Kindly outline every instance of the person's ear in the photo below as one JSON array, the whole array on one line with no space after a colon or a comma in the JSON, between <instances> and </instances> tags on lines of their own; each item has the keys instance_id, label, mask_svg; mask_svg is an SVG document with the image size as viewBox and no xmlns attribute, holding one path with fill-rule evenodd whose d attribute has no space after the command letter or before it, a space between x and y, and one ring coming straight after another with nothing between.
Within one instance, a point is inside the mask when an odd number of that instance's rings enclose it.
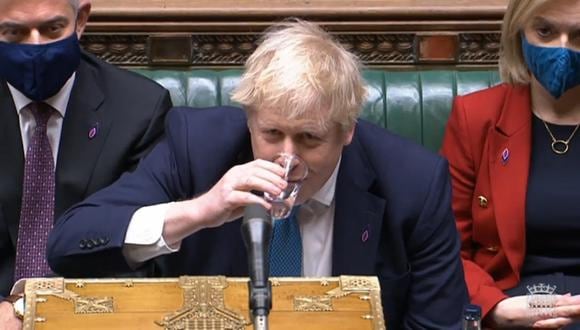
<instances>
[{"instance_id":1,"label":"person's ear","mask_svg":"<svg viewBox=\"0 0 580 330\"><path fill-rule=\"evenodd\" d=\"M77 37L80 39L84 31L88 21L91 9L91 1L89 0L81 0L79 6L78 12L77 14L76 29Z\"/></svg>"},{"instance_id":2,"label":"person's ear","mask_svg":"<svg viewBox=\"0 0 580 330\"><path fill-rule=\"evenodd\" d=\"M345 146L349 145L352 141L354 134L356 126L356 123L352 126L353 127L344 132L344 138L343 145Z\"/></svg>"},{"instance_id":3,"label":"person's ear","mask_svg":"<svg viewBox=\"0 0 580 330\"><path fill-rule=\"evenodd\" d=\"M248 108L244 108L244 110L246 114L247 122L247 126L250 132L252 131L252 128L255 123L255 112Z\"/></svg>"}]
</instances>

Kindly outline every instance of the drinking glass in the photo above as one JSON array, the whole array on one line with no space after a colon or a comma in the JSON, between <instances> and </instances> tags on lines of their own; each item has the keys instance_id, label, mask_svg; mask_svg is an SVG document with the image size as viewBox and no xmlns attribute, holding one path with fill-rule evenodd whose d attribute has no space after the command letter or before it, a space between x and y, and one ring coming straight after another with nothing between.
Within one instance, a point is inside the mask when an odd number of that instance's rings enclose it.
<instances>
[{"instance_id":1,"label":"drinking glass","mask_svg":"<svg viewBox=\"0 0 580 330\"><path fill-rule=\"evenodd\" d=\"M288 184L286 188L279 195L272 195L268 193L264 193L264 197L272 206L270 213L273 220L283 219L289 216L303 181L308 176L308 167L302 159L296 155L284 153L279 153L272 161L284 168L285 172L283 178Z\"/></svg>"}]
</instances>

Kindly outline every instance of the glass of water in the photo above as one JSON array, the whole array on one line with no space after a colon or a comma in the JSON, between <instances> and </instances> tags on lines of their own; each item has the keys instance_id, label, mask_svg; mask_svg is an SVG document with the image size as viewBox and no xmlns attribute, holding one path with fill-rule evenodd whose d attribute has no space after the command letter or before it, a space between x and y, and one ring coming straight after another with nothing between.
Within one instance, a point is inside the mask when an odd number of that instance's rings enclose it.
<instances>
[{"instance_id":1,"label":"glass of water","mask_svg":"<svg viewBox=\"0 0 580 330\"><path fill-rule=\"evenodd\" d=\"M284 174L283 179L287 181L288 185L279 195L272 195L268 193L264 193L264 197L272 206L270 213L273 220L282 219L288 217L294 205L296 198L301 187L302 183L308 174L308 166L301 158L292 154L280 153L275 158L273 162L284 168Z\"/></svg>"}]
</instances>

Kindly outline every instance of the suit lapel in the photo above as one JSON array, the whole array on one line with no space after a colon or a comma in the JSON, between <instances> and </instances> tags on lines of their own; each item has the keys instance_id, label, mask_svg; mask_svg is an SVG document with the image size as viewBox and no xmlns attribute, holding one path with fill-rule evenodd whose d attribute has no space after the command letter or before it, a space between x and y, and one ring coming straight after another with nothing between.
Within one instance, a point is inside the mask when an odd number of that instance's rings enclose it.
<instances>
[{"instance_id":1,"label":"suit lapel","mask_svg":"<svg viewBox=\"0 0 580 330\"><path fill-rule=\"evenodd\" d=\"M502 113L494 130L490 136L489 156L490 181L499 236L509 262L514 271L517 275L522 266L525 253L525 223L526 195L531 152L531 113L529 89L525 87L516 87L508 92Z\"/></svg>"},{"instance_id":2,"label":"suit lapel","mask_svg":"<svg viewBox=\"0 0 580 330\"><path fill-rule=\"evenodd\" d=\"M111 116L107 116L105 110L100 108L104 98L103 91L97 83L98 79L97 72L85 62L81 61L71 94L63 124L57 162L56 177L56 207L55 214L59 215L64 211L64 207L72 197L65 195L72 190L65 185L75 182L74 191L83 193L85 192L100 153L108 134L111 123Z\"/></svg>"},{"instance_id":3,"label":"suit lapel","mask_svg":"<svg viewBox=\"0 0 580 330\"><path fill-rule=\"evenodd\" d=\"M335 208L333 242L332 272L333 276L345 274L355 275L374 274L376 257L380 237L382 221L385 205L385 200L372 194L369 190L374 181L375 177L360 155L360 149L356 138L351 145L345 148L338 173L335 196Z\"/></svg>"},{"instance_id":4,"label":"suit lapel","mask_svg":"<svg viewBox=\"0 0 580 330\"><path fill-rule=\"evenodd\" d=\"M24 163L24 153L22 143L19 120L11 94L5 82L0 82L0 160L0 177L0 201L7 201L5 205L0 204L1 209L0 217L4 217L3 221L8 224L8 229L13 245L16 246L22 191L22 187Z\"/></svg>"}]
</instances>

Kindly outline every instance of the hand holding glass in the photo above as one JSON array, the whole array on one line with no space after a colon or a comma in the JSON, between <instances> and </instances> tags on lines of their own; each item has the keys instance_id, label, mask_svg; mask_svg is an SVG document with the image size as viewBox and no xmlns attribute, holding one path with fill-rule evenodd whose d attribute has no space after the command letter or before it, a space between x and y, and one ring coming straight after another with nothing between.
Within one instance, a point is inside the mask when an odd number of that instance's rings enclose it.
<instances>
[{"instance_id":1,"label":"hand holding glass","mask_svg":"<svg viewBox=\"0 0 580 330\"><path fill-rule=\"evenodd\" d=\"M308 176L308 167L302 159L295 155L283 153L279 153L273 161L273 162L284 168L285 172L283 178L288 184L286 188L278 195L272 195L268 193L264 193L264 199L272 205L270 212L273 220L283 219L289 216L303 181Z\"/></svg>"}]
</instances>

